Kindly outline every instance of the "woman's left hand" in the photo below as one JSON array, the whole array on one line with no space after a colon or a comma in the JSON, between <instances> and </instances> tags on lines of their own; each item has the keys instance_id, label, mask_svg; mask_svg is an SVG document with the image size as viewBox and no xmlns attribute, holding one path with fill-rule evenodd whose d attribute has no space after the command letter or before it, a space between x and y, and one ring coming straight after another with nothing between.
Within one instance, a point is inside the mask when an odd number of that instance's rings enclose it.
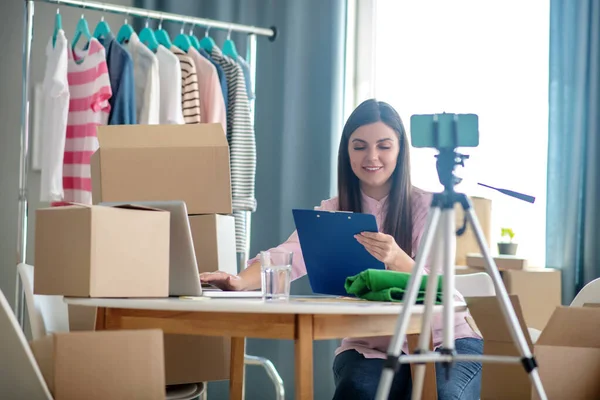
<instances>
[{"instance_id":1,"label":"woman's left hand","mask_svg":"<svg viewBox=\"0 0 600 400\"><path fill-rule=\"evenodd\" d=\"M368 252L378 260L385 264L387 269L391 269L408 272L412 269L413 261L398 245L393 237L390 235L379 232L362 232L361 234L355 235L356 240L363 245Z\"/></svg>"}]
</instances>

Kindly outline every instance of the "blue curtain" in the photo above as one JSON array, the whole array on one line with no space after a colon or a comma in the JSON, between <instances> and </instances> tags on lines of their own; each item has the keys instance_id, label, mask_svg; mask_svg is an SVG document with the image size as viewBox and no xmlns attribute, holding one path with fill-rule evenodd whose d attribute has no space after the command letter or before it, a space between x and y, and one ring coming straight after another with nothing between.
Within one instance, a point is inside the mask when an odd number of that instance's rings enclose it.
<instances>
[{"instance_id":1,"label":"blue curtain","mask_svg":"<svg viewBox=\"0 0 600 400\"><path fill-rule=\"evenodd\" d=\"M279 32L276 41L272 42L263 37L258 37L255 115L255 127L257 147L257 178L256 183L257 211L252 215L251 255L280 243L290 235L294 228L291 212L292 208L311 208L330 196L331 180L331 157L337 153L337 139L343 127L343 97L345 25L346 0L214 0L192 1L137 0L137 6L182 14L264 27L276 26ZM293 343L288 341L256 340L248 339L246 353L269 358L274 363L285 382L286 398L294 398ZM333 353L339 341L323 341L315 343L314 353L315 399L331 399L334 389L332 369ZM247 367L246 372L246 399L274 399L274 390L265 373L258 367ZM209 390L211 399L228 399L228 382L210 383ZM293 294L311 293L306 277L292 284ZM239 54L246 55L246 35L233 33L231 37L235 42ZM225 39L226 32L213 30L209 33L220 47ZM180 25L165 22L162 26L170 32L172 38L179 33ZM196 27L196 36L201 37L205 32Z\"/></svg>"},{"instance_id":2,"label":"blue curtain","mask_svg":"<svg viewBox=\"0 0 600 400\"><path fill-rule=\"evenodd\" d=\"M547 210L547 266L562 269L563 291L563 302L568 305L577 293L586 283L600 276L600 216L598 209L600 198L600 2L596 0L552 0L550 21L549 120Z\"/></svg>"}]
</instances>

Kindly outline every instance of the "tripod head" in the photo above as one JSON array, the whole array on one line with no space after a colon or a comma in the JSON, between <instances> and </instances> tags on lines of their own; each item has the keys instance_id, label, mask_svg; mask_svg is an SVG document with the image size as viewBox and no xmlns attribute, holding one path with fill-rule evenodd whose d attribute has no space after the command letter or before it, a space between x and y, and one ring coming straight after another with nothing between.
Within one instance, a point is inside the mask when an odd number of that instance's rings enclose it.
<instances>
[{"instance_id":1,"label":"tripod head","mask_svg":"<svg viewBox=\"0 0 600 400\"><path fill-rule=\"evenodd\" d=\"M440 153L435 156L437 158L436 167L439 181L444 187L444 192L454 192L454 186L458 185L463 179L454 175L454 169L458 166L464 166L464 160L469 158L469 155L458 153L454 150L446 149L439 149Z\"/></svg>"}]
</instances>

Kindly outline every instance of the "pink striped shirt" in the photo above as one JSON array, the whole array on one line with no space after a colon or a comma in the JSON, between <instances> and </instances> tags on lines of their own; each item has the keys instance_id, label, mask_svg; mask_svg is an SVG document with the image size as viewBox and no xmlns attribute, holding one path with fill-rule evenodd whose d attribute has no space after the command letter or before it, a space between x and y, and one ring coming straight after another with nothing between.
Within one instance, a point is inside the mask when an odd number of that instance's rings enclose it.
<instances>
[{"instance_id":1,"label":"pink striped shirt","mask_svg":"<svg viewBox=\"0 0 600 400\"><path fill-rule=\"evenodd\" d=\"M98 125L107 124L110 110L109 100L112 95L104 47L96 39L92 37L86 51L69 52L68 77L70 97L63 166L64 201L92 204L91 189L90 156L98 149L96 129Z\"/></svg>"},{"instance_id":2,"label":"pink striped shirt","mask_svg":"<svg viewBox=\"0 0 600 400\"><path fill-rule=\"evenodd\" d=\"M385 358L391 339L389 335L379 337L357 338L345 338L335 353L336 355L346 350L354 349L366 358ZM412 197L413 231L413 257L415 256L424 230L432 198L432 194L417 188L413 188ZM293 253L292 279L300 278L306 274L306 270L298 237L295 231L287 241L272 250L288 251ZM380 231L387 212L387 197L379 201L369 197L362 193L362 200L363 212L375 215ZM466 312L455 312L455 339L470 337L481 338L471 327L465 318L470 314ZM434 347L438 347L442 344L443 336L442 314L435 314L432 319L432 335ZM321 202L320 210L335 211L339 209L337 197ZM464 302L464 298L456 291L454 300ZM405 341L403 348L404 353L408 353L408 349ZM259 258L255 258L247 262L249 266ZM425 270L429 273L429 268L426 264Z\"/></svg>"}]
</instances>

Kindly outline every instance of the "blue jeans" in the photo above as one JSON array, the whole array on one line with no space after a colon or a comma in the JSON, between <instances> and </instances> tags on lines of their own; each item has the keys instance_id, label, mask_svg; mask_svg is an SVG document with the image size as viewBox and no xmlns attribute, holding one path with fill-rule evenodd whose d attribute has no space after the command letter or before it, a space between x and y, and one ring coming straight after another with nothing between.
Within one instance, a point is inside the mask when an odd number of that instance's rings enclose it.
<instances>
[{"instance_id":1,"label":"blue jeans","mask_svg":"<svg viewBox=\"0 0 600 400\"><path fill-rule=\"evenodd\" d=\"M380 359L367 359L359 353L353 350L348 350L336 355L333 367L336 389L333 400L351 399L356 400L371 400L375 397L381 374L384 360ZM444 368L436 363L436 376L438 400L475 400L479 399L481 387L481 362L457 362L450 368L450 379L446 380ZM412 388L410 364L402 364L394 379L390 393L389 399L410 399ZM455 349L458 354L483 354L483 340L474 338L464 338L455 340Z\"/></svg>"}]
</instances>

